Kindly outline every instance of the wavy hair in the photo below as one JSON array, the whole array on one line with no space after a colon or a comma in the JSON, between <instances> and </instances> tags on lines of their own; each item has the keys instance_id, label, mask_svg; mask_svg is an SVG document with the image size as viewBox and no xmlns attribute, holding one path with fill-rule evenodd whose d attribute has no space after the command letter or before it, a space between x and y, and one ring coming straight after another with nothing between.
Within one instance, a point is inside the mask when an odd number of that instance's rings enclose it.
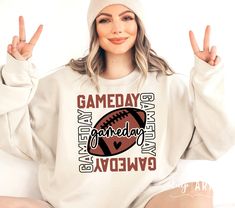
<instances>
[{"instance_id":1,"label":"wavy hair","mask_svg":"<svg viewBox=\"0 0 235 208\"><path fill-rule=\"evenodd\" d=\"M170 67L165 60L159 57L156 52L152 49L149 41L146 35L144 26L141 20L136 16L135 18L138 28L138 30L135 44L132 49L132 60L134 67L142 73L146 78L148 71L157 71L166 75L171 75L175 73ZM92 25L91 32L91 37L88 55L85 56L76 60L72 59L70 61L67 65L69 65L73 70L77 71L81 74L86 74L90 77L97 87L98 83L97 82L97 77L105 68L105 51L101 48L99 44L98 35L96 29L96 22L94 21Z\"/></svg>"}]
</instances>

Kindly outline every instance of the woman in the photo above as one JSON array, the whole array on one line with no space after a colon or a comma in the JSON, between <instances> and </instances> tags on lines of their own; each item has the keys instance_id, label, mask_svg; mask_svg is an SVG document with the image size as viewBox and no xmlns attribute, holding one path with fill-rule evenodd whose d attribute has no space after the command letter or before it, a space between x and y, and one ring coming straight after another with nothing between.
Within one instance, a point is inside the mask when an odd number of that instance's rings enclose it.
<instances>
[{"instance_id":1,"label":"woman","mask_svg":"<svg viewBox=\"0 0 235 208\"><path fill-rule=\"evenodd\" d=\"M182 188L169 183L180 158L215 159L228 149L234 141L224 141L229 124L222 108L223 95L221 89L222 83L221 66L215 47L209 47L210 27L205 28L204 47L201 52L191 31L190 40L195 56L195 65L192 71L191 82L192 104L190 100L187 87L178 75L174 73L165 61L157 56L151 48L142 23L142 8L137 0L92 0L88 12L88 23L91 36L90 51L87 57L74 60L54 73L42 79L37 83L33 67L27 59L32 56L32 51L42 31L41 25L31 40L26 44L23 18L21 16L19 37L14 37L8 48L9 58L8 62L1 71L2 77L1 90L7 91L7 100L0 110L1 136L1 147L16 155L39 162L39 185L45 201L35 200L24 198L0 197L0 207L22 207L29 208L54 207L58 208L85 207L139 208L204 207L212 207L212 191L208 187L200 190L195 187L206 184L186 181Z\"/></svg>"}]
</instances>

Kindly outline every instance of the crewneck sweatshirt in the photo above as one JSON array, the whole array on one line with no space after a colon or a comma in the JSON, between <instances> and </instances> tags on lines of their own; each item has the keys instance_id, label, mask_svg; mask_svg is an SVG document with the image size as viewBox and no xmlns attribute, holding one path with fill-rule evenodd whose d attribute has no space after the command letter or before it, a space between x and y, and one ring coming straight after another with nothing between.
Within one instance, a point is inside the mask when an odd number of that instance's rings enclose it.
<instances>
[{"instance_id":1,"label":"crewneck sweatshirt","mask_svg":"<svg viewBox=\"0 0 235 208\"><path fill-rule=\"evenodd\" d=\"M39 185L43 198L57 208L72 208L76 207L87 208L126 208L145 190L153 183L159 183L172 174L181 158L192 159L216 159L229 149L234 143L234 138L231 138L232 126L225 112L224 105L223 72L221 64L214 67L195 57L195 65L192 70L189 85L184 80L184 76L176 73L168 76L156 71L148 72L146 79L137 69L127 75L118 79L106 79L98 76L99 92L88 75L82 75L67 66L60 67L54 72L38 80L35 74L35 67L28 61L17 61L9 55L7 64L1 68L1 77L0 90L1 94L0 115L0 148L20 157L36 161L39 165Z\"/></svg>"}]
</instances>

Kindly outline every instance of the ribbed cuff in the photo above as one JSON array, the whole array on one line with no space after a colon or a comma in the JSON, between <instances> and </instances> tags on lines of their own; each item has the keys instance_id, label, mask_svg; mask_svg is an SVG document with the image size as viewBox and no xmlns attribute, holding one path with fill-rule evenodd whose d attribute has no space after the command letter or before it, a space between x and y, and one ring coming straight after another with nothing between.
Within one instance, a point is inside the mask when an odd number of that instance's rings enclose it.
<instances>
[{"instance_id":1,"label":"ribbed cuff","mask_svg":"<svg viewBox=\"0 0 235 208\"><path fill-rule=\"evenodd\" d=\"M199 74L203 74L205 76L210 75L216 73L221 70L222 70L223 66L223 63L221 62L217 65L216 66L212 66L206 62L202 60L195 55L195 59L193 71L196 71L193 73Z\"/></svg>"},{"instance_id":2,"label":"ribbed cuff","mask_svg":"<svg viewBox=\"0 0 235 208\"><path fill-rule=\"evenodd\" d=\"M32 79L37 79L37 77L35 67L33 64L28 61L23 61L17 60L9 54L7 54L7 62L2 71L2 76L6 85L13 86L22 86L30 84L32 84Z\"/></svg>"},{"instance_id":3,"label":"ribbed cuff","mask_svg":"<svg viewBox=\"0 0 235 208\"><path fill-rule=\"evenodd\" d=\"M7 54L7 60L6 64L4 68L6 69L4 69L7 73L14 74L25 74L25 71L27 74L31 74L35 72L35 68L34 66L29 60L25 61L18 60L13 57L9 54Z\"/></svg>"}]
</instances>

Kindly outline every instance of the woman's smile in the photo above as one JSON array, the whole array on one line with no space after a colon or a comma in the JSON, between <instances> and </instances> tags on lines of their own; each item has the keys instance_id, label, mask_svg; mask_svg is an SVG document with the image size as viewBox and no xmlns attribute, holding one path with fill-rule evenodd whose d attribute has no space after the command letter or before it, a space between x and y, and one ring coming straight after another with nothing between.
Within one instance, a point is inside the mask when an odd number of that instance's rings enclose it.
<instances>
[{"instance_id":1,"label":"woman's smile","mask_svg":"<svg viewBox=\"0 0 235 208\"><path fill-rule=\"evenodd\" d=\"M113 38L107 39L114 44L119 45L119 44L123 44L128 38L126 37L120 38L122 37L118 38Z\"/></svg>"}]
</instances>

